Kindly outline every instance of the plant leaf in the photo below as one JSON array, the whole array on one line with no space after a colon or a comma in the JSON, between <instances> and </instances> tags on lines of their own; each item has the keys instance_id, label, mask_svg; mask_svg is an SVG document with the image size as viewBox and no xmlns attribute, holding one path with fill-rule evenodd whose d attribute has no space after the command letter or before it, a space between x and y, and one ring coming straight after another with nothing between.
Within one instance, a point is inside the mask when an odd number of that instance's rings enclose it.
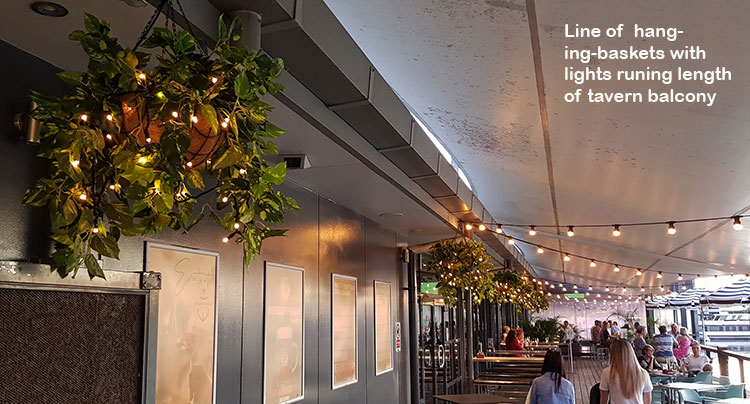
<instances>
[{"instance_id":1,"label":"plant leaf","mask_svg":"<svg viewBox=\"0 0 750 404\"><path fill-rule=\"evenodd\" d=\"M236 76L234 83L234 88L236 96L242 99L248 98L250 94L250 83L248 78L245 72L241 72Z\"/></svg>"},{"instance_id":2,"label":"plant leaf","mask_svg":"<svg viewBox=\"0 0 750 404\"><path fill-rule=\"evenodd\" d=\"M214 133L219 133L219 125L216 111L213 106L206 104L201 104L201 111L203 116L208 122L212 129Z\"/></svg>"},{"instance_id":3,"label":"plant leaf","mask_svg":"<svg viewBox=\"0 0 750 404\"><path fill-rule=\"evenodd\" d=\"M88 272L91 278L98 277L106 279L105 275L102 269L94 255L89 253L84 259L84 262L88 270Z\"/></svg>"}]
</instances>

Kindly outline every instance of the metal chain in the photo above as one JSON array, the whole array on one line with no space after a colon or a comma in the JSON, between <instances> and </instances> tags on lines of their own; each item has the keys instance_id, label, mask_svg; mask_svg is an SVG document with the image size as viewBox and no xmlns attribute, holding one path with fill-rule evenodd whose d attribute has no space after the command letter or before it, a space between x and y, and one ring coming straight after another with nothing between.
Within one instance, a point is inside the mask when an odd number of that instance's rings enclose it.
<instances>
[{"instance_id":1,"label":"metal chain","mask_svg":"<svg viewBox=\"0 0 750 404\"><path fill-rule=\"evenodd\" d=\"M205 54L206 51L201 42L196 36L192 29L192 25L188 19L180 0L174 0L179 8L179 11L182 15L185 21L186 26L188 31L195 41L196 45L201 52Z\"/></svg>"},{"instance_id":2,"label":"metal chain","mask_svg":"<svg viewBox=\"0 0 750 404\"><path fill-rule=\"evenodd\" d=\"M162 0L156 8L150 19L147 24L144 28L139 37L136 43L133 48L134 51L138 49L138 48L147 37L157 20L164 6L169 0Z\"/></svg>"}]
</instances>

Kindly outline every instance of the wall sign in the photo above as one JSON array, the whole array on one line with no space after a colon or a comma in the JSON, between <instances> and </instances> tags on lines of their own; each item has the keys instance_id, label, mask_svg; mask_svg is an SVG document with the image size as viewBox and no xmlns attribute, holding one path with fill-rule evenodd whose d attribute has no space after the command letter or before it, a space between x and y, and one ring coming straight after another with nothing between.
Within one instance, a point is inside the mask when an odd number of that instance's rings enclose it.
<instances>
[{"instance_id":1,"label":"wall sign","mask_svg":"<svg viewBox=\"0 0 750 404\"><path fill-rule=\"evenodd\" d=\"M401 323L399 322L395 322L394 326L395 334L395 348L396 352L401 352Z\"/></svg>"},{"instance_id":2,"label":"wall sign","mask_svg":"<svg viewBox=\"0 0 750 404\"><path fill-rule=\"evenodd\" d=\"M332 285L331 289L332 297L331 313L332 325L332 390L341 387L357 382L358 359L357 344L357 278L342 275L332 274Z\"/></svg>"},{"instance_id":3,"label":"wall sign","mask_svg":"<svg viewBox=\"0 0 750 404\"><path fill-rule=\"evenodd\" d=\"M290 403L304 399L304 269L266 262L265 267L264 342L264 403L269 404Z\"/></svg>"},{"instance_id":4,"label":"wall sign","mask_svg":"<svg viewBox=\"0 0 750 404\"><path fill-rule=\"evenodd\" d=\"M374 281L375 339L375 350L376 376L393 370L393 332L391 328L391 284L386 282Z\"/></svg>"},{"instance_id":5,"label":"wall sign","mask_svg":"<svg viewBox=\"0 0 750 404\"><path fill-rule=\"evenodd\" d=\"M215 403L215 389L216 289L216 280L218 268L218 254L171 246L149 243L146 248L147 270L162 273L162 287L159 293L156 367L156 404L179 403Z\"/></svg>"}]
</instances>

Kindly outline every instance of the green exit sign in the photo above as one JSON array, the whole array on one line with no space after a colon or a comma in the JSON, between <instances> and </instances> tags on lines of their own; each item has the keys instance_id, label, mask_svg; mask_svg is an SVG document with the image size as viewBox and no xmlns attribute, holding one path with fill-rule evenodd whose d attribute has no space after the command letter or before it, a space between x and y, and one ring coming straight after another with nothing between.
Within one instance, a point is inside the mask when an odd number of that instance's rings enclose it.
<instances>
[{"instance_id":1,"label":"green exit sign","mask_svg":"<svg viewBox=\"0 0 750 404\"><path fill-rule=\"evenodd\" d=\"M583 293L566 293L564 296L568 298L578 299L582 299L586 297L585 296Z\"/></svg>"},{"instance_id":2,"label":"green exit sign","mask_svg":"<svg viewBox=\"0 0 750 404\"><path fill-rule=\"evenodd\" d=\"M437 290L437 282L422 282L421 285L421 293L434 294L436 295L440 293Z\"/></svg>"}]
</instances>

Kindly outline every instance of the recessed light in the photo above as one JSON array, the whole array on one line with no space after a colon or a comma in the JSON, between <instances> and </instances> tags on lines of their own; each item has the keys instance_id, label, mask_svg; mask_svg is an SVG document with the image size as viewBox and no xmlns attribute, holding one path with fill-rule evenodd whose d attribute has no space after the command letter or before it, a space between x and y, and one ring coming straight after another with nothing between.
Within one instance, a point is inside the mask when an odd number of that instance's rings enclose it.
<instances>
[{"instance_id":1,"label":"recessed light","mask_svg":"<svg viewBox=\"0 0 750 404\"><path fill-rule=\"evenodd\" d=\"M399 212L387 212L379 214L380 217L385 218L396 218L403 217L403 213Z\"/></svg>"},{"instance_id":2,"label":"recessed light","mask_svg":"<svg viewBox=\"0 0 750 404\"><path fill-rule=\"evenodd\" d=\"M57 3L43 1L31 3L30 7L33 11L41 15L53 17L63 17L68 14L68 10L63 6Z\"/></svg>"}]
</instances>

